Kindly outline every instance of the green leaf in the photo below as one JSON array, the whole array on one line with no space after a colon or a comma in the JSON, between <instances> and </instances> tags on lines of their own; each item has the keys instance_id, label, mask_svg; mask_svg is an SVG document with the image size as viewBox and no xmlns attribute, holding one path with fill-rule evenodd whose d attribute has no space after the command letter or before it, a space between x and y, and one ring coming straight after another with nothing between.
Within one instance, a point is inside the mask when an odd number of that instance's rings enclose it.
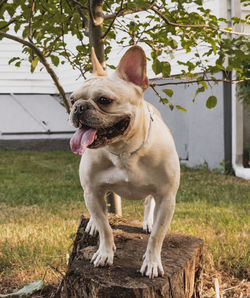
<instances>
[{"instance_id":1,"label":"green leaf","mask_svg":"<svg viewBox=\"0 0 250 298\"><path fill-rule=\"evenodd\" d=\"M11 18L14 14L15 12L15 9L13 5L9 4L8 3L5 7Z\"/></svg>"},{"instance_id":2,"label":"green leaf","mask_svg":"<svg viewBox=\"0 0 250 298\"><path fill-rule=\"evenodd\" d=\"M171 111L174 109L174 105L173 104L169 104L169 107Z\"/></svg>"},{"instance_id":3,"label":"green leaf","mask_svg":"<svg viewBox=\"0 0 250 298\"><path fill-rule=\"evenodd\" d=\"M178 44L176 40L172 39L170 41L170 45L172 49L177 49L178 48Z\"/></svg>"},{"instance_id":4,"label":"green leaf","mask_svg":"<svg viewBox=\"0 0 250 298\"><path fill-rule=\"evenodd\" d=\"M8 62L9 65L13 62L17 60L20 60L20 57L15 57L11 58Z\"/></svg>"},{"instance_id":5,"label":"green leaf","mask_svg":"<svg viewBox=\"0 0 250 298\"><path fill-rule=\"evenodd\" d=\"M0 21L0 27L3 27L7 24L9 23L5 21Z\"/></svg>"},{"instance_id":6,"label":"green leaf","mask_svg":"<svg viewBox=\"0 0 250 298\"><path fill-rule=\"evenodd\" d=\"M44 285L44 281L42 280L37 280L36 282L30 283L26 285L21 289L16 292L7 294L0 294L0 297L19 296L26 295L31 295L37 291L41 290L42 289Z\"/></svg>"},{"instance_id":7,"label":"green leaf","mask_svg":"<svg viewBox=\"0 0 250 298\"><path fill-rule=\"evenodd\" d=\"M78 52L82 52L84 49L85 48L81 45L77 45L76 48L76 49Z\"/></svg>"},{"instance_id":8,"label":"green leaf","mask_svg":"<svg viewBox=\"0 0 250 298\"><path fill-rule=\"evenodd\" d=\"M214 40L212 39L210 39L210 42L214 53L216 56L217 49L216 48L216 44Z\"/></svg>"},{"instance_id":9,"label":"green leaf","mask_svg":"<svg viewBox=\"0 0 250 298\"><path fill-rule=\"evenodd\" d=\"M207 91L208 87L208 86L206 82L201 80L201 82L200 80L198 84L201 84Z\"/></svg>"},{"instance_id":10,"label":"green leaf","mask_svg":"<svg viewBox=\"0 0 250 298\"><path fill-rule=\"evenodd\" d=\"M151 6L150 5L150 3L145 2L147 1L141 0L137 0L135 1L136 5L136 9L138 7L142 8Z\"/></svg>"},{"instance_id":11,"label":"green leaf","mask_svg":"<svg viewBox=\"0 0 250 298\"><path fill-rule=\"evenodd\" d=\"M39 60L38 56L37 56L32 60L31 65L31 72L33 73L34 72Z\"/></svg>"},{"instance_id":12,"label":"green leaf","mask_svg":"<svg viewBox=\"0 0 250 298\"><path fill-rule=\"evenodd\" d=\"M203 86L201 87L200 87L196 90L195 97L200 93L204 92L205 91L205 87Z\"/></svg>"},{"instance_id":13,"label":"green leaf","mask_svg":"<svg viewBox=\"0 0 250 298\"><path fill-rule=\"evenodd\" d=\"M108 67L114 70L117 68L113 65L109 64L107 64Z\"/></svg>"},{"instance_id":14,"label":"green leaf","mask_svg":"<svg viewBox=\"0 0 250 298\"><path fill-rule=\"evenodd\" d=\"M167 96L172 97L173 93L173 90L171 89L164 89L162 90Z\"/></svg>"},{"instance_id":15,"label":"green leaf","mask_svg":"<svg viewBox=\"0 0 250 298\"><path fill-rule=\"evenodd\" d=\"M168 104L169 102L169 100L165 98L161 98L160 101L164 104Z\"/></svg>"},{"instance_id":16,"label":"green leaf","mask_svg":"<svg viewBox=\"0 0 250 298\"><path fill-rule=\"evenodd\" d=\"M20 22L16 22L14 26L14 31L17 33L21 26L21 23Z\"/></svg>"},{"instance_id":17,"label":"green leaf","mask_svg":"<svg viewBox=\"0 0 250 298\"><path fill-rule=\"evenodd\" d=\"M197 95L200 93L204 92L205 91L205 87L203 86L201 87L199 87L196 91L194 97L192 101L195 102L196 100Z\"/></svg>"},{"instance_id":18,"label":"green leaf","mask_svg":"<svg viewBox=\"0 0 250 298\"><path fill-rule=\"evenodd\" d=\"M29 26L26 26L23 31L22 34L23 39L25 39L27 36L28 38Z\"/></svg>"},{"instance_id":19,"label":"green leaf","mask_svg":"<svg viewBox=\"0 0 250 298\"><path fill-rule=\"evenodd\" d=\"M155 59L153 63L152 68L153 70L156 75L162 72L162 63L157 59Z\"/></svg>"},{"instance_id":20,"label":"green leaf","mask_svg":"<svg viewBox=\"0 0 250 298\"><path fill-rule=\"evenodd\" d=\"M206 107L209 109L212 109L216 106L217 102L217 98L215 96L211 96L207 99L206 103Z\"/></svg>"},{"instance_id":21,"label":"green leaf","mask_svg":"<svg viewBox=\"0 0 250 298\"><path fill-rule=\"evenodd\" d=\"M176 105L176 108L186 113L187 111L185 108L179 105Z\"/></svg>"},{"instance_id":22,"label":"green leaf","mask_svg":"<svg viewBox=\"0 0 250 298\"><path fill-rule=\"evenodd\" d=\"M16 68L17 67L20 67L21 63L21 61L19 61L15 63Z\"/></svg>"},{"instance_id":23,"label":"green leaf","mask_svg":"<svg viewBox=\"0 0 250 298\"><path fill-rule=\"evenodd\" d=\"M58 57L53 55L50 56L52 63L56 66L58 66L60 61Z\"/></svg>"},{"instance_id":24,"label":"green leaf","mask_svg":"<svg viewBox=\"0 0 250 298\"><path fill-rule=\"evenodd\" d=\"M162 69L162 73L164 77L169 77L170 75L171 70L171 66L169 62L164 61L163 63L162 61L162 67L163 65Z\"/></svg>"}]
</instances>

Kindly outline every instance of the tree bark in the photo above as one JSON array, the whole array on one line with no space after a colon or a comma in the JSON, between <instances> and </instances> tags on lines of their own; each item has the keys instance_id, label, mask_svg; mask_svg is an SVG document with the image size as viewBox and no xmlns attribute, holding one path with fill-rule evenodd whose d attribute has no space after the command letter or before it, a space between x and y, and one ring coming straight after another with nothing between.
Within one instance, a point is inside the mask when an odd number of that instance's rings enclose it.
<instances>
[{"instance_id":1,"label":"tree bark","mask_svg":"<svg viewBox=\"0 0 250 298\"><path fill-rule=\"evenodd\" d=\"M88 27L89 31L89 35L90 47L94 47L96 55L99 61L105 70L105 67L106 69L104 50L104 41L102 37L103 33L103 9L102 10L103 1L101 0L90 0L89 3L89 25Z\"/></svg>"},{"instance_id":2,"label":"tree bark","mask_svg":"<svg viewBox=\"0 0 250 298\"><path fill-rule=\"evenodd\" d=\"M94 47L96 55L98 59L104 70L106 69L106 62L104 50L103 24L104 19L103 12L103 0L89 0L89 15L88 34L90 43L90 47ZM108 205L107 208L108 212L116 214L121 215L121 208L116 208L121 205L121 199L113 193L109 193L107 196Z\"/></svg>"},{"instance_id":3,"label":"tree bark","mask_svg":"<svg viewBox=\"0 0 250 298\"><path fill-rule=\"evenodd\" d=\"M198 288L198 282L201 269L201 254L203 241L195 237L173 233L168 233L164 241L162 249L162 262L165 273L164 277L161 277L151 280L147 277L141 275L139 271L142 263L142 257L146 249L147 242L149 235L143 233L141 226L138 222L131 222L127 220L114 218L110 220L114 235L117 251L114 258L114 263L112 267L95 268L90 262L91 257L97 249L98 241L98 237L92 237L84 232L88 219L82 217L77 233L69 263L67 272L55 296L54 297L66 298L83 297L99 298L122 297L142 297L146 298L157 297L185 298L194 297L199 297Z\"/></svg>"}]
</instances>

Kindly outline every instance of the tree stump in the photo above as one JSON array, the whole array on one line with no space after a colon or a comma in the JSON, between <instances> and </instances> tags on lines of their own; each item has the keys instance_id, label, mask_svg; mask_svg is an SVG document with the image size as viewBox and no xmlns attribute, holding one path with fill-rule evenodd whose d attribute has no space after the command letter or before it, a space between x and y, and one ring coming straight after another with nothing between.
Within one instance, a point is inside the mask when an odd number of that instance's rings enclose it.
<instances>
[{"instance_id":1,"label":"tree stump","mask_svg":"<svg viewBox=\"0 0 250 298\"><path fill-rule=\"evenodd\" d=\"M162 248L162 263L165 273L164 277L159 277L151 280L147 277L141 275L139 271L142 263L142 258L146 248L149 235L143 232L141 223L133 222L123 219L111 219L110 222L113 230L115 242L117 250L114 259L114 264L110 267L100 267L96 268L89 262L93 254L97 249L98 243L98 237L93 237L84 232L88 219L82 217L77 233L72 253L69 262L67 272L57 292L56 297L66 298L81 297L102 298L137 297L171 297L175 298L190 297L197 297L196 285L199 277L201 266L201 253L203 241L192 236L182 235L168 232Z\"/></svg>"}]
</instances>

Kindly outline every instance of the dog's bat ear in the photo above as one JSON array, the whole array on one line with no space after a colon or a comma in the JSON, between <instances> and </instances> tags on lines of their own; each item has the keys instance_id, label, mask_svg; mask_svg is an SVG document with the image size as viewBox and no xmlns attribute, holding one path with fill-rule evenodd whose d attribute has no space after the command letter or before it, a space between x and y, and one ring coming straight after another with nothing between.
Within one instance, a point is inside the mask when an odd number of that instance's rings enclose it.
<instances>
[{"instance_id":1,"label":"dog's bat ear","mask_svg":"<svg viewBox=\"0 0 250 298\"><path fill-rule=\"evenodd\" d=\"M116 70L117 75L121 78L125 80L133 83L139 86L144 90L146 90L149 86L149 82L146 73L146 56L144 50L140 47L136 45L128 49L127 51L121 59L119 64Z\"/></svg>"},{"instance_id":2,"label":"dog's bat ear","mask_svg":"<svg viewBox=\"0 0 250 298\"><path fill-rule=\"evenodd\" d=\"M98 59L96 56L94 47L92 47L91 50L91 57L93 69L93 74L97 75L98 76L107 76L107 74L103 69L103 68Z\"/></svg>"}]
</instances>

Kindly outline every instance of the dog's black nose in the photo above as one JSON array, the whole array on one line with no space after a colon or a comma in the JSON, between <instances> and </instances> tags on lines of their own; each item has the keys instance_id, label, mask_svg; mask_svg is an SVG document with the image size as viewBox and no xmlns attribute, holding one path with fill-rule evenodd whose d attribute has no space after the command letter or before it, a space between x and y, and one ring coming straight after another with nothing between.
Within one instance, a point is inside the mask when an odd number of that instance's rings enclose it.
<instances>
[{"instance_id":1,"label":"dog's black nose","mask_svg":"<svg viewBox=\"0 0 250 298\"><path fill-rule=\"evenodd\" d=\"M74 114L80 115L84 113L88 110L92 110L94 109L93 104L92 106L89 102L85 101L81 101L81 102L76 103L74 109Z\"/></svg>"},{"instance_id":2,"label":"dog's black nose","mask_svg":"<svg viewBox=\"0 0 250 298\"><path fill-rule=\"evenodd\" d=\"M78 103L80 104L75 105L74 112L76 114L82 114L85 109L82 103Z\"/></svg>"}]
</instances>

